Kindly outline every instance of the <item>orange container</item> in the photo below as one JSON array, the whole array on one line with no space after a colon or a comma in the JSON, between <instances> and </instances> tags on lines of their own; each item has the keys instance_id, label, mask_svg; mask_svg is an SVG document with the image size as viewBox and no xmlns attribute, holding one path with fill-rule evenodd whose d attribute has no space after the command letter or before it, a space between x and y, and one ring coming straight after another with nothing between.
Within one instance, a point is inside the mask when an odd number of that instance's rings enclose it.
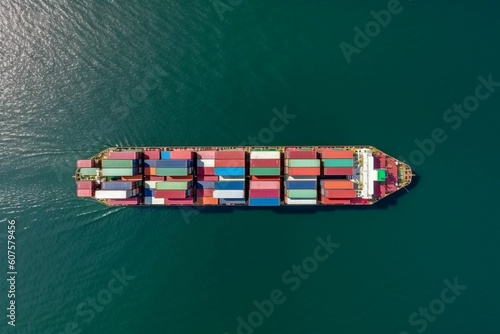
<instances>
[{"instance_id":1,"label":"orange container","mask_svg":"<svg viewBox=\"0 0 500 334\"><path fill-rule=\"evenodd\" d=\"M152 167L145 167L144 170L144 175L156 175L156 168Z\"/></svg>"},{"instance_id":2,"label":"orange container","mask_svg":"<svg viewBox=\"0 0 500 334\"><path fill-rule=\"evenodd\" d=\"M350 189L323 189L321 194L325 197L335 199L343 199L356 198L356 190Z\"/></svg>"},{"instance_id":3,"label":"orange container","mask_svg":"<svg viewBox=\"0 0 500 334\"><path fill-rule=\"evenodd\" d=\"M294 168L285 168L285 174L291 175L294 176L316 176L320 175L320 167L298 167Z\"/></svg>"},{"instance_id":4,"label":"orange container","mask_svg":"<svg viewBox=\"0 0 500 334\"><path fill-rule=\"evenodd\" d=\"M332 199L322 196L321 199L321 203L324 204L330 205L349 204L351 203L351 200L347 199Z\"/></svg>"},{"instance_id":5,"label":"orange container","mask_svg":"<svg viewBox=\"0 0 500 334\"><path fill-rule=\"evenodd\" d=\"M197 201L196 202L197 204L206 205L219 205L218 198L208 197L197 197Z\"/></svg>"},{"instance_id":6,"label":"orange container","mask_svg":"<svg viewBox=\"0 0 500 334\"><path fill-rule=\"evenodd\" d=\"M347 180L323 180L322 183L322 188L327 189L354 189L354 182Z\"/></svg>"},{"instance_id":7,"label":"orange container","mask_svg":"<svg viewBox=\"0 0 500 334\"><path fill-rule=\"evenodd\" d=\"M321 151L321 158L326 159L352 159L353 157L353 151L347 150L334 150L329 149Z\"/></svg>"},{"instance_id":8,"label":"orange container","mask_svg":"<svg viewBox=\"0 0 500 334\"><path fill-rule=\"evenodd\" d=\"M215 167L245 167L245 160L243 159L222 159L218 160L215 160Z\"/></svg>"}]
</instances>

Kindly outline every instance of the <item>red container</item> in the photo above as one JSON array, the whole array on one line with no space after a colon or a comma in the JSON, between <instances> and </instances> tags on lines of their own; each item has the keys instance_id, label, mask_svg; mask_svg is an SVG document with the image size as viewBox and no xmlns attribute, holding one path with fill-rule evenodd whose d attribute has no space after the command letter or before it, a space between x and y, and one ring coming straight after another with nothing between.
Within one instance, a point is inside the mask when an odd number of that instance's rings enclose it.
<instances>
[{"instance_id":1,"label":"red container","mask_svg":"<svg viewBox=\"0 0 500 334\"><path fill-rule=\"evenodd\" d=\"M218 205L219 203L218 198L208 197L197 197L197 202L195 203L202 205Z\"/></svg>"},{"instance_id":2,"label":"red container","mask_svg":"<svg viewBox=\"0 0 500 334\"><path fill-rule=\"evenodd\" d=\"M250 181L250 189L270 189L279 190L281 185L281 182L279 181Z\"/></svg>"},{"instance_id":3,"label":"red container","mask_svg":"<svg viewBox=\"0 0 500 334\"><path fill-rule=\"evenodd\" d=\"M272 176L258 176L252 175L251 178L251 180L258 181L280 181L281 179L280 177Z\"/></svg>"},{"instance_id":4,"label":"red container","mask_svg":"<svg viewBox=\"0 0 500 334\"><path fill-rule=\"evenodd\" d=\"M189 175L187 176L167 176L166 179L168 181L192 181L194 177L195 176Z\"/></svg>"},{"instance_id":5,"label":"red container","mask_svg":"<svg viewBox=\"0 0 500 334\"><path fill-rule=\"evenodd\" d=\"M77 160L77 167L79 168L94 167L94 160Z\"/></svg>"},{"instance_id":6,"label":"red container","mask_svg":"<svg viewBox=\"0 0 500 334\"><path fill-rule=\"evenodd\" d=\"M194 198L186 198L184 199L165 199L165 204L168 205L193 205L194 203Z\"/></svg>"},{"instance_id":7,"label":"red container","mask_svg":"<svg viewBox=\"0 0 500 334\"><path fill-rule=\"evenodd\" d=\"M139 157L139 152L109 152L108 155L108 159L115 160L129 160L138 159Z\"/></svg>"},{"instance_id":8,"label":"red container","mask_svg":"<svg viewBox=\"0 0 500 334\"><path fill-rule=\"evenodd\" d=\"M254 159L250 161L250 167L280 167L281 163L280 164L281 160L279 159Z\"/></svg>"},{"instance_id":9,"label":"red container","mask_svg":"<svg viewBox=\"0 0 500 334\"><path fill-rule=\"evenodd\" d=\"M215 168L213 167L197 167L197 175L215 175Z\"/></svg>"},{"instance_id":10,"label":"red container","mask_svg":"<svg viewBox=\"0 0 500 334\"><path fill-rule=\"evenodd\" d=\"M320 167L307 167L305 168L301 167L298 167L294 168L286 168L285 170L285 174L286 174L294 176L316 176L320 175Z\"/></svg>"},{"instance_id":11,"label":"red container","mask_svg":"<svg viewBox=\"0 0 500 334\"><path fill-rule=\"evenodd\" d=\"M156 168L154 167L145 167L144 170L144 175L151 176L156 174Z\"/></svg>"},{"instance_id":12,"label":"red container","mask_svg":"<svg viewBox=\"0 0 500 334\"><path fill-rule=\"evenodd\" d=\"M111 205L137 205L141 203L141 198L139 197L131 197L133 198L121 199L109 199L108 202Z\"/></svg>"},{"instance_id":13,"label":"red container","mask_svg":"<svg viewBox=\"0 0 500 334\"><path fill-rule=\"evenodd\" d=\"M200 181L217 181L219 180L219 176L211 175L198 175L197 180Z\"/></svg>"},{"instance_id":14,"label":"red container","mask_svg":"<svg viewBox=\"0 0 500 334\"><path fill-rule=\"evenodd\" d=\"M182 199L187 198L187 191L185 190L156 190L154 196L160 198L167 198Z\"/></svg>"},{"instance_id":15,"label":"red container","mask_svg":"<svg viewBox=\"0 0 500 334\"><path fill-rule=\"evenodd\" d=\"M222 160L215 160L215 167L245 167L245 160L243 159L226 159Z\"/></svg>"},{"instance_id":16,"label":"red container","mask_svg":"<svg viewBox=\"0 0 500 334\"><path fill-rule=\"evenodd\" d=\"M215 159L215 155L216 151L199 151L195 153L197 154L196 155L197 159Z\"/></svg>"},{"instance_id":17,"label":"red container","mask_svg":"<svg viewBox=\"0 0 500 334\"><path fill-rule=\"evenodd\" d=\"M337 150L327 149L321 151L321 157L324 159L352 159L353 157L353 151L347 150Z\"/></svg>"},{"instance_id":18,"label":"red container","mask_svg":"<svg viewBox=\"0 0 500 334\"><path fill-rule=\"evenodd\" d=\"M154 149L156 150L148 150L144 151L144 159L149 160L160 160L160 150L158 149Z\"/></svg>"},{"instance_id":19,"label":"red container","mask_svg":"<svg viewBox=\"0 0 500 334\"><path fill-rule=\"evenodd\" d=\"M352 176L353 174L353 168L351 167L326 167L328 168L324 168L323 173L325 175L338 175L343 176L341 175Z\"/></svg>"},{"instance_id":20,"label":"red container","mask_svg":"<svg viewBox=\"0 0 500 334\"><path fill-rule=\"evenodd\" d=\"M198 197L212 197L214 189L204 188L202 189L197 189L197 191L196 192Z\"/></svg>"},{"instance_id":21,"label":"red container","mask_svg":"<svg viewBox=\"0 0 500 334\"><path fill-rule=\"evenodd\" d=\"M215 159L245 159L246 156L245 151L238 151L234 150L236 151L216 151L215 155Z\"/></svg>"},{"instance_id":22,"label":"red container","mask_svg":"<svg viewBox=\"0 0 500 334\"><path fill-rule=\"evenodd\" d=\"M331 190L327 189L323 189L325 190L322 190L322 194L324 197L336 199L343 198L341 199L356 198L356 190L350 189L335 189Z\"/></svg>"},{"instance_id":23,"label":"red container","mask_svg":"<svg viewBox=\"0 0 500 334\"><path fill-rule=\"evenodd\" d=\"M183 150L176 150L170 152L170 159L173 160L186 160L193 159L193 151Z\"/></svg>"},{"instance_id":24,"label":"red container","mask_svg":"<svg viewBox=\"0 0 500 334\"><path fill-rule=\"evenodd\" d=\"M77 189L90 189L94 188L94 182L92 181L78 181L77 184Z\"/></svg>"},{"instance_id":25,"label":"red container","mask_svg":"<svg viewBox=\"0 0 500 334\"><path fill-rule=\"evenodd\" d=\"M335 205L344 204L350 204L352 200L348 199L332 199L322 196L321 199L321 203L324 204Z\"/></svg>"},{"instance_id":26,"label":"red container","mask_svg":"<svg viewBox=\"0 0 500 334\"><path fill-rule=\"evenodd\" d=\"M252 198L279 198L280 196L280 190L278 189L250 189L249 192L249 197Z\"/></svg>"},{"instance_id":27,"label":"red container","mask_svg":"<svg viewBox=\"0 0 500 334\"><path fill-rule=\"evenodd\" d=\"M94 195L94 189L77 189L77 197L93 197Z\"/></svg>"},{"instance_id":28,"label":"red container","mask_svg":"<svg viewBox=\"0 0 500 334\"><path fill-rule=\"evenodd\" d=\"M145 178L147 179L145 180L158 181L165 181L166 178L163 176L149 176Z\"/></svg>"},{"instance_id":29,"label":"red container","mask_svg":"<svg viewBox=\"0 0 500 334\"><path fill-rule=\"evenodd\" d=\"M317 158L317 152L315 151L295 151L291 150L293 151L287 151L285 154L285 158L290 159L313 159Z\"/></svg>"}]
</instances>

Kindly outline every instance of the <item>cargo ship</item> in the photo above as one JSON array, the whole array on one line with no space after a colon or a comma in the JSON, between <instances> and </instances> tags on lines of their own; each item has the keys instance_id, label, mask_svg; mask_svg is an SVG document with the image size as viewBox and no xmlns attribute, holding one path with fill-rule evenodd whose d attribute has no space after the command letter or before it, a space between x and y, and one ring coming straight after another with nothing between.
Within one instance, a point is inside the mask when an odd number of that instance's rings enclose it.
<instances>
[{"instance_id":1,"label":"cargo ship","mask_svg":"<svg viewBox=\"0 0 500 334\"><path fill-rule=\"evenodd\" d=\"M109 206L234 206L371 205L409 185L413 175L411 168L405 163L372 146L338 146L262 147L246 146L242 147L111 147L86 160L78 160L75 175L77 196L91 198Z\"/></svg>"}]
</instances>

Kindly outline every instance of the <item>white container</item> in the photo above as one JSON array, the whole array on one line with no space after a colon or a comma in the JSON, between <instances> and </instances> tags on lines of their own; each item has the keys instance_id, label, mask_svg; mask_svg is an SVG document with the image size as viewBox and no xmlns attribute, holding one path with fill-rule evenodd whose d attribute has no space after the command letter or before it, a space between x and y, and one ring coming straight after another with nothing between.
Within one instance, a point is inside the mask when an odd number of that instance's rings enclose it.
<instances>
[{"instance_id":1,"label":"white container","mask_svg":"<svg viewBox=\"0 0 500 334\"><path fill-rule=\"evenodd\" d=\"M315 205L317 204L317 200L315 199L292 199L288 197L285 197L285 203L289 205Z\"/></svg>"},{"instance_id":2,"label":"white container","mask_svg":"<svg viewBox=\"0 0 500 334\"><path fill-rule=\"evenodd\" d=\"M197 160L197 167L215 167L215 159L199 159L201 160Z\"/></svg>"},{"instance_id":3,"label":"white container","mask_svg":"<svg viewBox=\"0 0 500 334\"><path fill-rule=\"evenodd\" d=\"M163 198L148 197L144 197L144 204L149 205L164 205L165 203L165 199Z\"/></svg>"},{"instance_id":4,"label":"white container","mask_svg":"<svg viewBox=\"0 0 500 334\"><path fill-rule=\"evenodd\" d=\"M254 151L250 152L250 159L280 159L281 153L280 151Z\"/></svg>"},{"instance_id":5,"label":"white container","mask_svg":"<svg viewBox=\"0 0 500 334\"><path fill-rule=\"evenodd\" d=\"M245 181L245 177L237 176L219 176L219 181Z\"/></svg>"},{"instance_id":6,"label":"white container","mask_svg":"<svg viewBox=\"0 0 500 334\"><path fill-rule=\"evenodd\" d=\"M214 198L218 198L237 199L241 199L245 197L245 191L243 190L214 190L213 195Z\"/></svg>"},{"instance_id":7,"label":"white container","mask_svg":"<svg viewBox=\"0 0 500 334\"><path fill-rule=\"evenodd\" d=\"M95 193L95 198L100 199L124 199L134 196L131 194L133 194L132 190L96 190Z\"/></svg>"},{"instance_id":8,"label":"white container","mask_svg":"<svg viewBox=\"0 0 500 334\"><path fill-rule=\"evenodd\" d=\"M158 181L145 181L145 188L148 189L156 189L156 185Z\"/></svg>"},{"instance_id":9,"label":"white container","mask_svg":"<svg viewBox=\"0 0 500 334\"><path fill-rule=\"evenodd\" d=\"M317 179L317 177L313 176L292 176L288 175L284 178L288 181L316 181Z\"/></svg>"}]
</instances>

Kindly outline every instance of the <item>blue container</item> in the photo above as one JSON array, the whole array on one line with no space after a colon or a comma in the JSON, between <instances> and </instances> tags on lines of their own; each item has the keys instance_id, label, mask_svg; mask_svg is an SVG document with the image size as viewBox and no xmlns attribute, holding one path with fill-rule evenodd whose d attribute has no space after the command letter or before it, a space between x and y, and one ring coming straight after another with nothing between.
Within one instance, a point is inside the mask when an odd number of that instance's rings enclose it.
<instances>
[{"instance_id":1,"label":"blue container","mask_svg":"<svg viewBox=\"0 0 500 334\"><path fill-rule=\"evenodd\" d=\"M250 198L249 201L249 206L280 206L280 198Z\"/></svg>"},{"instance_id":2,"label":"blue container","mask_svg":"<svg viewBox=\"0 0 500 334\"><path fill-rule=\"evenodd\" d=\"M156 167L156 164L158 160L144 160L144 167Z\"/></svg>"},{"instance_id":3,"label":"blue container","mask_svg":"<svg viewBox=\"0 0 500 334\"><path fill-rule=\"evenodd\" d=\"M198 181L197 184L197 188L202 189L214 189L215 185L215 181Z\"/></svg>"},{"instance_id":4,"label":"blue container","mask_svg":"<svg viewBox=\"0 0 500 334\"><path fill-rule=\"evenodd\" d=\"M317 182L315 181L286 181L285 186L289 189L316 189L317 187Z\"/></svg>"},{"instance_id":5,"label":"blue container","mask_svg":"<svg viewBox=\"0 0 500 334\"><path fill-rule=\"evenodd\" d=\"M158 160L155 167L160 168L177 168L192 167L193 165L193 161L191 160Z\"/></svg>"},{"instance_id":6,"label":"blue container","mask_svg":"<svg viewBox=\"0 0 500 334\"><path fill-rule=\"evenodd\" d=\"M243 167L215 167L215 175L222 176L244 176L245 174L245 168Z\"/></svg>"},{"instance_id":7,"label":"blue container","mask_svg":"<svg viewBox=\"0 0 500 334\"><path fill-rule=\"evenodd\" d=\"M218 190L244 190L245 188L245 182L243 181L217 181L219 182L214 182L215 184L215 189Z\"/></svg>"},{"instance_id":8,"label":"blue container","mask_svg":"<svg viewBox=\"0 0 500 334\"><path fill-rule=\"evenodd\" d=\"M219 199L219 204L246 204L246 203L245 199L221 199L223 198Z\"/></svg>"},{"instance_id":9,"label":"blue container","mask_svg":"<svg viewBox=\"0 0 500 334\"><path fill-rule=\"evenodd\" d=\"M171 152L169 151L162 151L161 154L161 159L170 159Z\"/></svg>"},{"instance_id":10,"label":"blue container","mask_svg":"<svg viewBox=\"0 0 500 334\"><path fill-rule=\"evenodd\" d=\"M101 185L101 189L104 190L128 190L133 188L133 182L112 181L106 181L108 182L102 182Z\"/></svg>"},{"instance_id":11,"label":"blue container","mask_svg":"<svg viewBox=\"0 0 500 334\"><path fill-rule=\"evenodd\" d=\"M147 197L154 197L154 189L149 188L145 188L144 191L144 195Z\"/></svg>"}]
</instances>

